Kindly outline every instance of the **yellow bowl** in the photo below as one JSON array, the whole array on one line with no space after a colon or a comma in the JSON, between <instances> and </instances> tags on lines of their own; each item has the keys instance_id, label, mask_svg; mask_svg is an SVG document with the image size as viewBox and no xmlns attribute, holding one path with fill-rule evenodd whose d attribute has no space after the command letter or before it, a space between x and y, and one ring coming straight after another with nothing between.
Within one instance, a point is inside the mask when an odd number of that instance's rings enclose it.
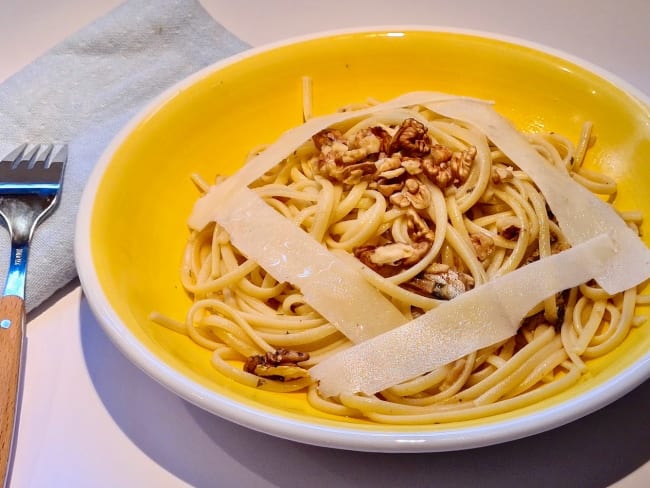
<instances>
[{"instance_id":1,"label":"yellow bowl","mask_svg":"<svg viewBox=\"0 0 650 488\"><path fill-rule=\"evenodd\" d=\"M190 340L149 321L148 314L154 309L182 320L191 302L179 282L180 257L188 234L186 219L198 195L189 175L195 172L211 179L215 173L234 173L252 147L274 141L283 131L301 123L301 78L306 75L313 79L314 114L329 113L346 104L371 98L388 99L406 91L431 90L495 100L497 109L524 130L554 130L577 140L583 121L593 121L599 142L589 154L589 163L616 178L621 186L617 207L650 212L646 189L650 188L650 114L647 98L605 71L561 53L521 41L480 33L396 27L334 32L252 50L202 70L161 95L121 132L104 154L88 184L81 203L75 247L81 283L93 309L106 332L130 360L174 392L213 413L260 431L306 443L360 450L395 452L437 451L474 447L510 440L558 426L612 402L650 376L650 326L637 327L615 352L591 364L590 373L568 391L531 407L475 421L417 427L376 425L362 420L337 418L310 408L303 394L280 394L257 391L222 377L210 364L210 354Z\"/></svg>"}]
</instances>

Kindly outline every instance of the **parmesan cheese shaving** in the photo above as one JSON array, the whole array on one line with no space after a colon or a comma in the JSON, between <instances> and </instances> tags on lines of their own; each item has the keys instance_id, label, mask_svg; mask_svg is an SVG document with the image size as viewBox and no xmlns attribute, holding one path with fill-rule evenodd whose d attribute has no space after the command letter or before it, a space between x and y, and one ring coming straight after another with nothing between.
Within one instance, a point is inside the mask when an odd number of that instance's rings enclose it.
<instances>
[{"instance_id":1,"label":"parmesan cheese shaving","mask_svg":"<svg viewBox=\"0 0 650 488\"><path fill-rule=\"evenodd\" d=\"M310 376L320 381L319 390L325 397L356 393L373 394L446 364L474 351L506 339L515 334L524 315L541 301L558 292L578 285L602 273L605 263L615 256L615 248L610 236L602 234L568 250L525 266L463 294L398 328L331 356L310 369Z\"/></svg>"},{"instance_id":2,"label":"parmesan cheese shaving","mask_svg":"<svg viewBox=\"0 0 650 488\"><path fill-rule=\"evenodd\" d=\"M189 227L195 230L201 230L210 222L215 221L215 209L220 205L224 204L231 194L253 182L275 166L316 133L335 124L365 116L382 111L442 100L458 99L458 96L435 92L419 91L408 93L383 103L372 106L366 109L337 113L314 118L299 126L285 132L276 142L269 146L260 154L253 158L236 173L220 184L212 187L205 195L198 199L188 220Z\"/></svg>"},{"instance_id":3,"label":"parmesan cheese shaving","mask_svg":"<svg viewBox=\"0 0 650 488\"><path fill-rule=\"evenodd\" d=\"M358 269L348 266L295 224L270 207L252 190L244 188L233 194L221 205L215 209L215 215L220 225L229 233L232 243L247 257L257 262L278 281L291 283L300 289L309 305L316 310L352 341L358 343L390 330L406 322L405 318L396 307L365 279Z\"/></svg>"},{"instance_id":4,"label":"parmesan cheese shaving","mask_svg":"<svg viewBox=\"0 0 650 488\"><path fill-rule=\"evenodd\" d=\"M477 127L516 164L531 177L545 197L563 232L572 245L576 245L605 232L609 233L614 241L618 251L599 275L595 277L600 286L610 294L614 294L635 286L647 279L650 275L650 251L637 235L630 229L612 207L572 179L569 175L550 165L543 158L510 123L507 119L501 116L488 104L466 99L456 99L424 104L431 110L444 116L460 120Z\"/></svg>"}]
</instances>

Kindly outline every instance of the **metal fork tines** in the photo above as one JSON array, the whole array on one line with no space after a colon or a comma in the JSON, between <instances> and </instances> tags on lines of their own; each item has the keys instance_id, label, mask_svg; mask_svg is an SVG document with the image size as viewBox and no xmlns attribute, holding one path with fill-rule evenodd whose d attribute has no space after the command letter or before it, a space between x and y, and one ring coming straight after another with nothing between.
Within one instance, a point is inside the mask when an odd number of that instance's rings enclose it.
<instances>
[{"instance_id":1,"label":"metal fork tines","mask_svg":"<svg viewBox=\"0 0 650 488\"><path fill-rule=\"evenodd\" d=\"M4 157L0 163L0 194L4 195L11 194L56 194L60 187L63 170L67 157L67 146L63 145L53 154L54 145L50 144L29 146L25 143L15 149Z\"/></svg>"},{"instance_id":2,"label":"metal fork tines","mask_svg":"<svg viewBox=\"0 0 650 488\"><path fill-rule=\"evenodd\" d=\"M6 483L12 448L18 396L24 333L25 305L25 284L29 246L36 226L54 209L60 193L64 167L67 160L67 146L23 144L11 152L0 161L0 214L5 221L11 238L10 258L3 295L0 299L0 482Z\"/></svg>"},{"instance_id":3,"label":"metal fork tines","mask_svg":"<svg viewBox=\"0 0 650 488\"><path fill-rule=\"evenodd\" d=\"M15 295L24 299L25 277L28 246L36 226L55 206L60 189L64 166L67 159L67 146L62 146L53 154L54 146L50 144L29 146L23 143L0 161L0 214L5 220L11 237L12 253L4 291L4 295ZM1 320L0 327L4 327Z\"/></svg>"}]
</instances>

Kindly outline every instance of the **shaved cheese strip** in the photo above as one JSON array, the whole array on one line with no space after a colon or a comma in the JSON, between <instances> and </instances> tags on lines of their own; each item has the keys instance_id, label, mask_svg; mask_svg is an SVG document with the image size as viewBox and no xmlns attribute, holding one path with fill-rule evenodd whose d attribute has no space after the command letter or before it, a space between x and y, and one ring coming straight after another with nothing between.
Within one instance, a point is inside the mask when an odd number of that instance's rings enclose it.
<instances>
[{"instance_id":1,"label":"shaved cheese strip","mask_svg":"<svg viewBox=\"0 0 650 488\"><path fill-rule=\"evenodd\" d=\"M301 125L286 132L274 143L268 147L260 154L249 161L236 173L218 185L214 186L196 202L188 221L189 227L195 230L201 230L210 222L215 221L215 209L220 205L224 204L231 194L253 182L275 166L316 133L338 123L350 120L382 111L442 100L457 99L457 96L435 92L419 91L405 94L389 101L364 109L337 113L314 118Z\"/></svg>"},{"instance_id":2,"label":"shaved cheese strip","mask_svg":"<svg viewBox=\"0 0 650 488\"><path fill-rule=\"evenodd\" d=\"M424 104L431 110L444 116L464 121L477 127L518 166L531 177L545 197L563 232L572 245L579 244L604 232L610 233L618 249L616 256L608 262L602 273L595 277L600 286L610 294L614 294L635 286L650 277L650 251L637 235L630 229L612 207L575 181L568 175L549 165L544 159L512 125L508 120L501 116L488 104L466 99L459 99Z\"/></svg>"},{"instance_id":3,"label":"shaved cheese strip","mask_svg":"<svg viewBox=\"0 0 650 488\"><path fill-rule=\"evenodd\" d=\"M257 262L278 281L291 283L300 289L309 305L316 310L352 341L358 343L385 332L405 323L406 319L393 304L368 282L358 270L345 264L307 233L266 204L255 192L246 187L229 197L227 202L216 209L217 222L229 233L233 245L249 258Z\"/></svg>"},{"instance_id":4,"label":"shaved cheese strip","mask_svg":"<svg viewBox=\"0 0 650 488\"><path fill-rule=\"evenodd\" d=\"M358 392L373 394L432 370L482 348L504 340L514 335L526 313L549 296L587 281L602 272L604 263L614 256L615 248L610 236L604 234L568 250L525 266L463 294L445 303L398 328L331 356L310 369L310 375L320 382L318 390L327 397Z\"/></svg>"}]
</instances>

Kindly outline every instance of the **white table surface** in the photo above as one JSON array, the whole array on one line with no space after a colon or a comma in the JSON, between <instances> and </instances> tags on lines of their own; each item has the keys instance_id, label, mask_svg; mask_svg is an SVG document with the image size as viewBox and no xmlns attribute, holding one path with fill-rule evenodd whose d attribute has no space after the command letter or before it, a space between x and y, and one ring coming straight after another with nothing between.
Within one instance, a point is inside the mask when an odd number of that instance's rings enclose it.
<instances>
[{"instance_id":1,"label":"white table surface","mask_svg":"<svg viewBox=\"0 0 650 488\"><path fill-rule=\"evenodd\" d=\"M11 487L229 487L412 486L589 487L612 486L626 488L650 486L650 380L610 406L561 428L510 443L462 452L409 455L356 453L306 446L264 435L226 422L176 397L140 372L115 349L99 326L77 284L73 284L30 318L24 390ZM646 0L557 0L547 1L499 0L350 0L342 1L202 0L203 5L218 21L252 46L291 36L340 27L403 23L468 28L520 37L568 52L613 72L649 95L650 2ZM1 0L0 82L68 35L118 4L120 0Z\"/></svg>"}]
</instances>

